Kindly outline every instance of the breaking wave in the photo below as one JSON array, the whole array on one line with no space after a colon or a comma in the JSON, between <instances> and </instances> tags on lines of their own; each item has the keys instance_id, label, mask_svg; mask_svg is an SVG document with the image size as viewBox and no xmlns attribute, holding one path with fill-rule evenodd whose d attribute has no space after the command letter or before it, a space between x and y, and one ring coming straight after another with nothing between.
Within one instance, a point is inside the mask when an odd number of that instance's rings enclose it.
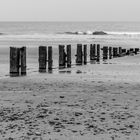
<instances>
[{"instance_id":1,"label":"breaking wave","mask_svg":"<svg viewBox=\"0 0 140 140\"><path fill-rule=\"evenodd\" d=\"M95 32L89 31L85 32L79 31L75 32L66 32L62 33L46 34L48 33L44 34L39 33L27 34L6 34L0 33L0 40L38 40L43 41L41 40L45 41L44 40L46 41L51 40L71 40L69 39L73 40L78 39L79 41L79 37L81 39L86 39L91 37L94 36L97 38L103 38L101 37L106 38L136 38L140 39L140 32L117 32L101 31L93 31Z\"/></svg>"},{"instance_id":2,"label":"breaking wave","mask_svg":"<svg viewBox=\"0 0 140 140\"><path fill-rule=\"evenodd\" d=\"M90 31L86 31L86 32L81 31L78 31L74 32L65 32L65 34L78 35L117 35L130 36L140 36L140 32L120 32L106 31L92 31L94 32Z\"/></svg>"}]
</instances>

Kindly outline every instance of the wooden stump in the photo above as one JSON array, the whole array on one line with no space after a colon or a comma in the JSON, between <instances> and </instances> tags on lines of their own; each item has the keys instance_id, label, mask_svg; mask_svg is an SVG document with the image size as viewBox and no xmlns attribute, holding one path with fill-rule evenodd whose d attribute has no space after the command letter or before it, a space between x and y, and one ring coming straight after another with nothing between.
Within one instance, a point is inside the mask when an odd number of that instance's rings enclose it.
<instances>
[{"instance_id":1,"label":"wooden stump","mask_svg":"<svg viewBox=\"0 0 140 140\"><path fill-rule=\"evenodd\" d=\"M65 68L66 63L66 59L65 46L63 45L59 45L59 68L62 69L60 68Z\"/></svg>"},{"instance_id":2,"label":"wooden stump","mask_svg":"<svg viewBox=\"0 0 140 140\"><path fill-rule=\"evenodd\" d=\"M134 51L136 55L138 54L139 50L139 48L135 48L135 51Z\"/></svg>"},{"instance_id":3,"label":"wooden stump","mask_svg":"<svg viewBox=\"0 0 140 140\"><path fill-rule=\"evenodd\" d=\"M97 62L101 61L100 60L100 44L97 44Z\"/></svg>"},{"instance_id":4,"label":"wooden stump","mask_svg":"<svg viewBox=\"0 0 140 140\"><path fill-rule=\"evenodd\" d=\"M83 44L77 44L77 49L76 62L77 65L82 65L83 59L82 45Z\"/></svg>"},{"instance_id":5,"label":"wooden stump","mask_svg":"<svg viewBox=\"0 0 140 140\"><path fill-rule=\"evenodd\" d=\"M113 55L114 59L116 57L118 57L118 49L119 48L115 47L113 49Z\"/></svg>"},{"instance_id":6,"label":"wooden stump","mask_svg":"<svg viewBox=\"0 0 140 140\"><path fill-rule=\"evenodd\" d=\"M96 60L96 45L94 44L90 44L90 60Z\"/></svg>"},{"instance_id":7,"label":"wooden stump","mask_svg":"<svg viewBox=\"0 0 140 140\"><path fill-rule=\"evenodd\" d=\"M11 47L10 48L10 76L19 76L19 69L20 65L19 67L19 61L20 49L19 48Z\"/></svg>"},{"instance_id":8,"label":"wooden stump","mask_svg":"<svg viewBox=\"0 0 140 140\"><path fill-rule=\"evenodd\" d=\"M113 54L113 50L112 47L109 47L109 59L112 59Z\"/></svg>"},{"instance_id":9,"label":"wooden stump","mask_svg":"<svg viewBox=\"0 0 140 140\"><path fill-rule=\"evenodd\" d=\"M108 48L109 47L105 46L103 48L103 60L109 59L108 58Z\"/></svg>"},{"instance_id":10,"label":"wooden stump","mask_svg":"<svg viewBox=\"0 0 140 140\"><path fill-rule=\"evenodd\" d=\"M130 48L130 53L133 53L134 52L134 48Z\"/></svg>"},{"instance_id":11,"label":"wooden stump","mask_svg":"<svg viewBox=\"0 0 140 140\"><path fill-rule=\"evenodd\" d=\"M122 47L119 47L119 57L123 56L122 55Z\"/></svg>"},{"instance_id":12,"label":"wooden stump","mask_svg":"<svg viewBox=\"0 0 140 140\"><path fill-rule=\"evenodd\" d=\"M21 49L20 47L20 53L21 67L21 75L26 75L26 47L22 47Z\"/></svg>"},{"instance_id":13,"label":"wooden stump","mask_svg":"<svg viewBox=\"0 0 140 140\"><path fill-rule=\"evenodd\" d=\"M126 49L122 49L122 56L125 56L126 54Z\"/></svg>"},{"instance_id":14,"label":"wooden stump","mask_svg":"<svg viewBox=\"0 0 140 140\"><path fill-rule=\"evenodd\" d=\"M120 48L116 47L116 57L120 56L119 55L119 49Z\"/></svg>"},{"instance_id":15,"label":"wooden stump","mask_svg":"<svg viewBox=\"0 0 140 140\"><path fill-rule=\"evenodd\" d=\"M87 64L87 45L84 45L84 64Z\"/></svg>"},{"instance_id":16,"label":"wooden stump","mask_svg":"<svg viewBox=\"0 0 140 140\"><path fill-rule=\"evenodd\" d=\"M126 55L130 55L130 50L127 50Z\"/></svg>"},{"instance_id":17,"label":"wooden stump","mask_svg":"<svg viewBox=\"0 0 140 140\"><path fill-rule=\"evenodd\" d=\"M47 54L47 47L45 46L40 46L39 49L39 72L46 72L46 68Z\"/></svg>"},{"instance_id":18,"label":"wooden stump","mask_svg":"<svg viewBox=\"0 0 140 140\"><path fill-rule=\"evenodd\" d=\"M115 56L115 48L113 46L113 59Z\"/></svg>"},{"instance_id":19,"label":"wooden stump","mask_svg":"<svg viewBox=\"0 0 140 140\"><path fill-rule=\"evenodd\" d=\"M122 53L126 53L126 49L122 49Z\"/></svg>"},{"instance_id":20,"label":"wooden stump","mask_svg":"<svg viewBox=\"0 0 140 140\"><path fill-rule=\"evenodd\" d=\"M70 68L71 66L71 45L67 45L67 67Z\"/></svg>"},{"instance_id":21,"label":"wooden stump","mask_svg":"<svg viewBox=\"0 0 140 140\"><path fill-rule=\"evenodd\" d=\"M52 54L53 53L52 46L49 46L48 49L48 70L52 70L53 63Z\"/></svg>"}]
</instances>

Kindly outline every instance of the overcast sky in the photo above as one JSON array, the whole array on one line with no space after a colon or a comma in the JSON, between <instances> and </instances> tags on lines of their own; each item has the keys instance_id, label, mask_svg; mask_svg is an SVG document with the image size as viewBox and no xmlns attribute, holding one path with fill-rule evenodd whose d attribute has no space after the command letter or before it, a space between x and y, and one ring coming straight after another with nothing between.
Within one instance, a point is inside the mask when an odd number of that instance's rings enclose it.
<instances>
[{"instance_id":1,"label":"overcast sky","mask_svg":"<svg viewBox=\"0 0 140 140\"><path fill-rule=\"evenodd\" d=\"M0 0L0 21L140 21L140 0Z\"/></svg>"}]
</instances>

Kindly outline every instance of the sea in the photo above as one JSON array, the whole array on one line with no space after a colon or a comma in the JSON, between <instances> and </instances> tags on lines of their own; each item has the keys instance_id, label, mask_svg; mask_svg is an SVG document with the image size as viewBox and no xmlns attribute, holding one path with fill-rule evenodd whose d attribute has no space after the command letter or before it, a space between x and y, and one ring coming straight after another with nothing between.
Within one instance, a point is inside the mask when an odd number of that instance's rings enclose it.
<instances>
[{"instance_id":1,"label":"sea","mask_svg":"<svg viewBox=\"0 0 140 140\"><path fill-rule=\"evenodd\" d=\"M53 46L53 66L56 70L58 66L58 45L65 45L72 44L72 63L75 64L76 45L80 43L89 45L92 44L100 44L102 48L102 46L109 46L116 47L131 48L140 47L140 22L0 22L0 76L1 78L9 76L9 51L11 46L15 47L19 47L26 46L27 48L27 67L28 75L35 73L38 73L38 47L42 45L45 46ZM104 35L98 34L92 34L96 32L101 32L105 33ZM88 60L89 58L89 50L88 52Z\"/></svg>"}]
</instances>

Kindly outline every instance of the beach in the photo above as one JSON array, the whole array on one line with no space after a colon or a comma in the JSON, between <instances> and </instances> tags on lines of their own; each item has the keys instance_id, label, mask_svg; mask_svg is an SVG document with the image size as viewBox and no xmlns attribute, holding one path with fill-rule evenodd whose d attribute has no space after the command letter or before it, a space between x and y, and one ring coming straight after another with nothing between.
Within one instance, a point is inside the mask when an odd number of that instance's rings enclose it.
<instances>
[{"instance_id":1,"label":"beach","mask_svg":"<svg viewBox=\"0 0 140 140\"><path fill-rule=\"evenodd\" d=\"M18 140L23 139L56 140L56 139L60 140L64 139L69 140L79 140L83 139L89 140L93 139L106 140L124 140L128 139L133 140L138 140L140 136L140 110L140 98L139 91L140 85L139 81L140 77L139 68L140 70L139 55L108 60L108 64L89 64L86 66L77 66L70 69L60 70L59 73L50 74L48 73L25 76L25 77L6 78L0 79L0 107L1 105L0 118L1 122L0 127L0 139L13 139ZM77 73L78 69L82 72Z\"/></svg>"},{"instance_id":2,"label":"beach","mask_svg":"<svg viewBox=\"0 0 140 140\"><path fill-rule=\"evenodd\" d=\"M139 93L140 89L140 54L136 55L115 58L104 61L101 59L100 63L90 63L89 56L89 48L90 44L100 44L102 49L103 46L128 48L139 48L140 38L140 28L138 23L134 24L130 23L63 23L59 24L55 23L6 23L5 31L0 25L2 32L6 31L4 35L0 36L0 140L94 140L140 140L140 97ZM27 46L27 76L11 77L9 75L9 47L12 46L18 47ZM38 48L40 45L51 46L53 47L53 68L52 73L39 73L38 58ZM71 44L72 46L72 68L58 69L58 45L60 44L66 45ZM88 61L87 65L83 65L79 66L75 65L76 44L88 44ZM110 34L106 35L92 35L88 34L76 35L78 34L70 35L64 33L68 31L69 26L71 31L86 31L90 30L95 26L96 28L92 30L99 30L106 29ZM133 28L129 29L131 24ZM26 31L30 31L28 35ZM9 28L10 25L14 27Z\"/></svg>"}]
</instances>

